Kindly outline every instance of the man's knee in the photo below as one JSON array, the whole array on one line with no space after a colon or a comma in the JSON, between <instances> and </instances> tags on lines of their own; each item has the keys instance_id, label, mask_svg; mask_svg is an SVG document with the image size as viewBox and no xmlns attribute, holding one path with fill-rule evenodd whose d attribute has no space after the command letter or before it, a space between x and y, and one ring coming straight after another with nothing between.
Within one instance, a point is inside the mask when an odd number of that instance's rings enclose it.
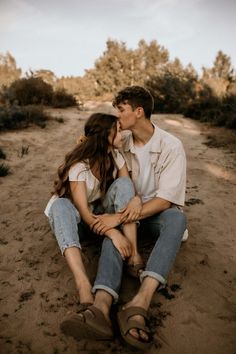
<instances>
[{"instance_id":1,"label":"man's knee","mask_svg":"<svg viewBox=\"0 0 236 354\"><path fill-rule=\"evenodd\" d=\"M187 221L186 216L182 211L176 208L169 208L163 212L161 216L162 218L162 222L164 223L171 224L176 228L185 230L187 225Z\"/></svg>"}]
</instances>

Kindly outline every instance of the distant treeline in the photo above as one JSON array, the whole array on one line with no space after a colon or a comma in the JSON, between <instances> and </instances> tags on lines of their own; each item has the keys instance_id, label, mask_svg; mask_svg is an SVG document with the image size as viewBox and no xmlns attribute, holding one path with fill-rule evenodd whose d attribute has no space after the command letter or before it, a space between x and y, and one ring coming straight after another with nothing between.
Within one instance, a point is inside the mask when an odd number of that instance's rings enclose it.
<instances>
[{"instance_id":1,"label":"distant treeline","mask_svg":"<svg viewBox=\"0 0 236 354\"><path fill-rule=\"evenodd\" d=\"M17 67L16 62L10 53L0 55L0 86L4 86L2 97L13 102L15 98L18 103L27 104L25 100L27 95L19 97L13 96L17 86L21 86L24 80L40 79L51 87L51 92L59 94L58 98L43 98L41 103L54 105L55 101L60 104L62 99L59 93L69 94L76 98L77 102L82 102L89 99L110 100L119 89L129 85L141 85L147 87L153 95L155 100L155 112L166 113L181 113L186 116L236 129L236 73L232 66L230 57L219 51L211 68L202 68L202 74L198 74L191 64L184 67L178 58L170 61L168 50L154 41L147 43L142 39L136 49L129 49L124 42L120 42L108 39L104 53L95 62L93 68L86 71L83 77L63 77L57 78L53 72L48 70L39 70L27 73L25 78L21 79L21 70ZM36 93L34 100L39 104Z\"/></svg>"}]
</instances>

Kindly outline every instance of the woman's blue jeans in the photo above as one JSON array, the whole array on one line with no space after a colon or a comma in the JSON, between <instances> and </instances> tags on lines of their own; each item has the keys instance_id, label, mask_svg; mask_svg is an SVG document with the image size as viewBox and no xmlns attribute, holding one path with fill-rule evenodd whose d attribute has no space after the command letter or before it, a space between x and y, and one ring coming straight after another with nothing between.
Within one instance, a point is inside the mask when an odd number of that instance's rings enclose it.
<instances>
[{"instance_id":1,"label":"woman's blue jeans","mask_svg":"<svg viewBox=\"0 0 236 354\"><path fill-rule=\"evenodd\" d=\"M83 222L78 211L73 204L68 198L58 198L53 203L48 213L49 222L58 242L62 255L66 249L72 247L76 247L81 249L81 241L86 239L88 236L88 232L89 228ZM130 178L126 177L120 177L113 182L109 188L101 204L94 207L93 213L97 214L104 213L114 213L125 207L135 194L133 184ZM110 285L108 291L116 298L118 297L117 292L113 290L113 281L112 280L108 282ZM109 264L112 263L111 254L105 256L108 262L102 262L105 267L109 267ZM120 257L119 253L114 246L114 248L111 252L118 253L115 257ZM106 285L102 285L107 281L103 281L99 288L106 289ZM105 237L103 243L109 239ZM114 288L117 289L115 281L114 283ZM122 271L122 264L121 266L121 273Z\"/></svg>"}]
</instances>

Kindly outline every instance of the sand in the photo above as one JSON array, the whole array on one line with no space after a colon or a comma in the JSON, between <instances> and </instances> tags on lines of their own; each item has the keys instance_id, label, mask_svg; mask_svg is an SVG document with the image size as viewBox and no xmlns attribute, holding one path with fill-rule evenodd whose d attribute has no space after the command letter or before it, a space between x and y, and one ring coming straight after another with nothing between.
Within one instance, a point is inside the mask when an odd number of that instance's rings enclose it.
<instances>
[{"instance_id":1,"label":"sand","mask_svg":"<svg viewBox=\"0 0 236 354\"><path fill-rule=\"evenodd\" d=\"M60 333L59 325L64 315L70 310L76 310L78 298L72 277L64 260L60 253L43 211L51 192L56 169L63 159L65 153L71 149L83 127L85 119L94 111L112 111L111 104L87 102L82 112L76 109L50 110L52 116L45 129L33 127L24 130L1 133L0 138L1 146L7 154L7 161L13 173L0 179L1 194L0 277L0 354L20 353L24 354L127 353L134 352L121 341L116 329L116 340L109 342L86 340L77 341ZM188 218L189 239L182 245L168 280L168 287L164 293L155 293L150 311L151 330L154 335L154 344L148 353L173 354L236 354L236 348L236 215L236 133L222 128L213 128L179 115L154 115L153 120L161 127L172 133L181 139L185 147L188 163L187 193L185 211ZM84 260L91 279L95 278L99 250L98 246L89 244L84 247ZM124 275L120 299L120 304L128 301L137 290L139 281ZM146 245L142 251L145 257L150 247ZM64 123L56 122L55 117L64 119Z\"/></svg>"}]
</instances>

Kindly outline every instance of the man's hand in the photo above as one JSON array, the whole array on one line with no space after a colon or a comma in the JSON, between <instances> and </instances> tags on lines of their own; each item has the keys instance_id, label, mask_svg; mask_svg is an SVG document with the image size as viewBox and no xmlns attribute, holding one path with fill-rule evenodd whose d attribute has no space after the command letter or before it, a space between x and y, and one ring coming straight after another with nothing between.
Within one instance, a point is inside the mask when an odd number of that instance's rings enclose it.
<instances>
[{"instance_id":1,"label":"man's hand","mask_svg":"<svg viewBox=\"0 0 236 354\"><path fill-rule=\"evenodd\" d=\"M140 215L142 210L142 202L140 197L139 196L135 196L127 205L127 206L119 211L120 214L121 212L121 222L124 223L128 223L133 222L139 220Z\"/></svg>"},{"instance_id":2,"label":"man's hand","mask_svg":"<svg viewBox=\"0 0 236 354\"><path fill-rule=\"evenodd\" d=\"M93 223L91 224L90 225L90 229L94 232L100 235L104 235L107 231L118 226L121 222L121 216L118 214L103 214L99 215L93 215L93 216L95 219Z\"/></svg>"}]
</instances>

